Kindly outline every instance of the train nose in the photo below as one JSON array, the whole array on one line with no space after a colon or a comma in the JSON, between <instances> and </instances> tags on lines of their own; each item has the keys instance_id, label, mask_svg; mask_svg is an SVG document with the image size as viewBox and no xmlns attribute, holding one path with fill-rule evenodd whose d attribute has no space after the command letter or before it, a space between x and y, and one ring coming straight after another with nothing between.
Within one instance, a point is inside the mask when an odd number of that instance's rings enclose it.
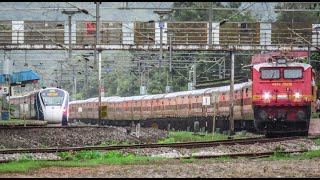
<instances>
[{"instance_id":1,"label":"train nose","mask_svg":"<svg viewBox=\"0 0 320 180\"><path fill-rule=\"evenodd\" d=\"M300 110L296 113L296 115L298 120L304 120L306 116L305 112Z\"/></svg>"}]
</instances>

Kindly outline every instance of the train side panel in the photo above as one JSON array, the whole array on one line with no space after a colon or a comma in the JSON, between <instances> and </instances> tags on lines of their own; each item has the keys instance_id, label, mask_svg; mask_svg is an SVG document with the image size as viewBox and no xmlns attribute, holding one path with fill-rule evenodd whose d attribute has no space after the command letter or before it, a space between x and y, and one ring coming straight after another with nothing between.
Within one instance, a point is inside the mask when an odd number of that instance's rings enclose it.
<instances>
[{"instance_id":1,"label":"train side panel","mask_svg":"<svg viewBox=\"0 0 320 180\"><path fill-rule=\"evenodd\" d=\"M203 95L199 94L195 94L197 95L190 95L190 116L196 117L205 116L204 109L206 108L202 105L202 101Z\"/></svg>"}]
</instances>

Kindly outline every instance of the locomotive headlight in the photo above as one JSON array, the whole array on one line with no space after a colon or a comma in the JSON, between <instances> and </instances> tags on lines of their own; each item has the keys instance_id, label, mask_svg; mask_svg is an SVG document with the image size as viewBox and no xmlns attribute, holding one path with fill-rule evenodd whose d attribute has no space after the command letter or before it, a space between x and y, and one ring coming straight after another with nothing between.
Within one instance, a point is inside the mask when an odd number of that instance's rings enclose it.
<instances>
[{"instance_id":1,"label":"locomotive headlight","mask_svg":"<svg viewBox=\"0 0 320 180\"><path fill-rule=\"evenodd\" d=\"M272 97L271 96L270 92L265 92L263 95L264 100L268 100Z\"/></svg>"},{"instance_id":2,"label":"locomotive headlight","mask_svg":"<svg viewBox=\"0 0 320 180\"><path fill-rule=\"evenodd\" d=\"M295 92L294 96L296 99L300 99L301 98L301 94L299 92Z\"/></svg>"}]
</instances>

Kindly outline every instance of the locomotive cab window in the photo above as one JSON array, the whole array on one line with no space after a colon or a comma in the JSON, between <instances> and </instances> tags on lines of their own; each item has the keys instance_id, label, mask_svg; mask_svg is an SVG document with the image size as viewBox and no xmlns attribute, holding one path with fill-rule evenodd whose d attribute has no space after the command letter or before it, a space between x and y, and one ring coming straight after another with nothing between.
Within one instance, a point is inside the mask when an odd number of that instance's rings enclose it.
<instances>
[{"instance_id":1,"label":"locomotive cab window","mask_svg":"<svg viewBox=\"0 0 320 180\"><path fill-rule=\"evenodd\" d=\"M303 75L302 73L302 69L285 69L284 72L284 78L287 79L301 79Z\"/></svg>"},{"instance_id":2,"label":"locomotive cab window","mask_svg":"<svg viewBox=\"0 0 320 180\"><path fill-rule=\"evenodd\" d=\"M280 70L278 69L262 69L261 72L261 79L266 79L266 80L270 79L268 80L275 79L279 79L280 77Z\"/></svg>"}]
</instances>

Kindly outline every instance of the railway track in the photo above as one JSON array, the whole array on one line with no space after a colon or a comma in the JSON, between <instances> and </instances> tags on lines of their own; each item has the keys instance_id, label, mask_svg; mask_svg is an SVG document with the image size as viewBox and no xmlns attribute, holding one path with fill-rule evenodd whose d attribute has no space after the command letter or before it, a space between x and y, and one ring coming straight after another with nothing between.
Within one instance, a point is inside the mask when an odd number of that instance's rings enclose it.
<instances>
[{"instance_id":1,"label":"railway track","mask_svg":"<svg viewBox=\"0 0 320 180\"><path fill-rule=\"evenodd\" d=\"M0 129L34 129L39 128L48 129L61 128L65 129L78 128L110 128L110 126L104 126L90 125L86 125L76 126L78 125L70 126L41 126L42 125L36 126L31 126L15 125L2 125L1 127L0 125Z\"/></svg>"},{"instance_id":2,"label":"railway track","mask_svg":"<svg viewBox=\"0 0 320 180\"><path fill-rule=\"evenodd\" d=\"M151 148L159 148L163 147L176 148L197 148L212 147L221 145L248 144L260 143L277 142L304 138L306 137L291 137L275 138L271 139L259 137L259 138L234 139L233 139L214 141L189 142L183 143L158 144L146 144L130 145L108 146L95 146L77 147L73 147L51 148L38 148L18 149L14 149L0 150L0 154L4 154L25 153L54 153L59 152L76 151L91 150L106 151L113 150L128 149Z\"/></svg>"},{"instance_id":3,"label":"railway track","mask_svg":"<svg viewBox=\"0 0 320 180\"><path fill-rule=\"evenodd\" d=\"M178 157L174 159L192 159L190 158L199 159L203 159L214 158L225 157L236 158L240 157L253 158L257 158L268 157L273 155L276 153L286 154L297 153L301 153L308 152L308 150L297 150L293 151L275 151L263 152L259 152L241 153L226 154L214 155L194 155L192 156Z\"/></svg>"}]
</instances>

